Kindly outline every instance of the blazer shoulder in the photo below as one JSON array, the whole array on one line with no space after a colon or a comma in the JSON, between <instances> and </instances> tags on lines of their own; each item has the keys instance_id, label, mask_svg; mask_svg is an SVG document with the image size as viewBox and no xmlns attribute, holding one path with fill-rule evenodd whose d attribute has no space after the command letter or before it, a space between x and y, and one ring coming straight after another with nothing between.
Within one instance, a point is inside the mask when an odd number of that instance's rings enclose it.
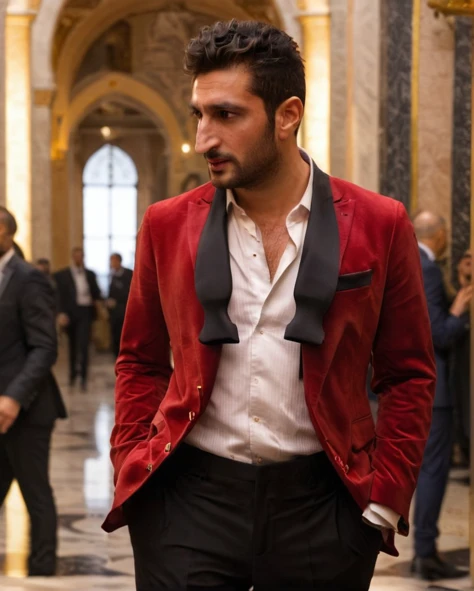
<instances>
[{"instance_id":1,"label":"blazer shoulder","mask_svg":"<svg viewBox=\"0 0 474 591\"><path fill-rule=\"evenodd\" d=\"M188 204L193 203L198 204L204 202L211 203L214 196L215 189L212 184L209 182L180 195L156 202L149 206L145 215L152 223L157 219L162 220L165 218L169 219L177 215L181 215L188 210Z\"/></svg>"},{"instance_id":2,"label":"blazer shoulder","mask_svg":"<svg viewBox=\"0 0 474 591\"><path fill-rule=\"evenodd\" d=\"M398 217L401 202L395 199L364 188L345 180L334 177L330 177L333 194L344 200L357 200L357 208L366 211L371 215L376 214L380 219L380 216L387 216L393 218Z\"/></svg>"}]
</instances>

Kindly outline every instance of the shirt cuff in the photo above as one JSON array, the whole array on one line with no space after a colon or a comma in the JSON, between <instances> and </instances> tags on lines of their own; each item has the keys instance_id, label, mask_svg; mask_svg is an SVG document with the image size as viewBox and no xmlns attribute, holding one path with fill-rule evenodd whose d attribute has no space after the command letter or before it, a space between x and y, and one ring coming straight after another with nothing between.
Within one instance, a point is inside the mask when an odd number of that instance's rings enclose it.
<instances>
[{"instance_id":1,"label":"shirt cuff","mask_svg":"<svg viewBox=\"0 0 474 591\"><path fill-rule=\"evenodd\" d=\"M370 503L364 512L362 517L369 525L378 528L387 528L398 532L398 524L400 517L395 511L383 505L376 503Z\"/></svg>"}]
</instances>

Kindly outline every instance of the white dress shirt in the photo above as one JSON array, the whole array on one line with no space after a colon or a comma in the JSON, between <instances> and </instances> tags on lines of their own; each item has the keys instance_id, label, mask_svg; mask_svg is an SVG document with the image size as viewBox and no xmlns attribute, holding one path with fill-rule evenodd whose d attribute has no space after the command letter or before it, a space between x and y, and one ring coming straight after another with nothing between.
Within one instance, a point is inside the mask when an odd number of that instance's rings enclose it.
<instances>
[{"instance_id":1,"label":"white dress shirt","mask_svg":"<svg viewBox=\"0 0 474 591\"><path fill-rule=\"evenodd\" d=\"M12 246L0 259L0 284L2 280L5 268L11 259L15 254L15 250Z\"/></svg>"},{"instance_id":2,"label":"white dress shirt","mask_svg":"<svg viewBox=\"0 0 474 591\"><path fill-rule=\"evenodd\" d=\"M73 266L72 264L71 269L76 288L76 305L83 307L88 307L93 305L93 300L90 291L89 285L87 279L86 273L84 268Z\"/></svg>"},{"instance_id":3,"label":"white dress shirt","mask_svg":"<svg viewBox=\"0 0 474 591\"><path fill-rule=\"evenodd\" d=\"M287 461L297 456L309 455L322 451L306 403L303 382L300 378L300 344L285 340L284 333L295 314L296 306L293 294L299 268L312 199L313 171L312 166L309 181L300 203L287 215L286 226L290 238L271 282L260 230L237 203L231 191L227 191L228 239L233 288L228 308L229 317L238 327L240 343L223 345L217 376L207 408L186 439L187 443L205 451L240 462L259 464ZM398 517L392 510L372 503L363 516L374 525L396 529Z\"/></svg>"}]
</instances>

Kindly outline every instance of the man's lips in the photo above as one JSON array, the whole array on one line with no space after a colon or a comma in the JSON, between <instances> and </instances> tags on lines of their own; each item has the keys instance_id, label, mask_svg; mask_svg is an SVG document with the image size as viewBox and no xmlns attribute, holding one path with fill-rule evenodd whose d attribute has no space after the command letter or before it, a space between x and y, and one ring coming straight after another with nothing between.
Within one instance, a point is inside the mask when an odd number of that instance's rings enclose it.
<instances>
[{"instance_id":1,"label":"man's lips","mask_svg":"<svg viewBox=\"0 0 474 591\"><path fill-rule=\"evenodd\" d=\"M210 159L209 158L208 163L210 167L213 171L217 171L223 169L228 162L229 164L230 160L228 159Z\"/></svg>"}]
</instances>

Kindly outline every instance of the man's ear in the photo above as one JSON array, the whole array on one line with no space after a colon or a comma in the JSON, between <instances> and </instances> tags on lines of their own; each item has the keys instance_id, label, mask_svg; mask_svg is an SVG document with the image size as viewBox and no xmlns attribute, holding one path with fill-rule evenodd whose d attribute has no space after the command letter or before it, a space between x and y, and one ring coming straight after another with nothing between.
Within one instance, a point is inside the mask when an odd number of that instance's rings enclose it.
<instances>
[{"instance_id":1,"label":"man's ear","mask_svg":"<svg viewBox=\"0 0 474 591\"><path fill-rule=\"evenodd\" d=\"M291 136L295 136L296 131L300 125L304 112L304 107L301 100L297 97L291 97L284 101L278 108L275 115L275 130L276 136L280 141L284 141Z\"/></svg>"}]
</instances>

